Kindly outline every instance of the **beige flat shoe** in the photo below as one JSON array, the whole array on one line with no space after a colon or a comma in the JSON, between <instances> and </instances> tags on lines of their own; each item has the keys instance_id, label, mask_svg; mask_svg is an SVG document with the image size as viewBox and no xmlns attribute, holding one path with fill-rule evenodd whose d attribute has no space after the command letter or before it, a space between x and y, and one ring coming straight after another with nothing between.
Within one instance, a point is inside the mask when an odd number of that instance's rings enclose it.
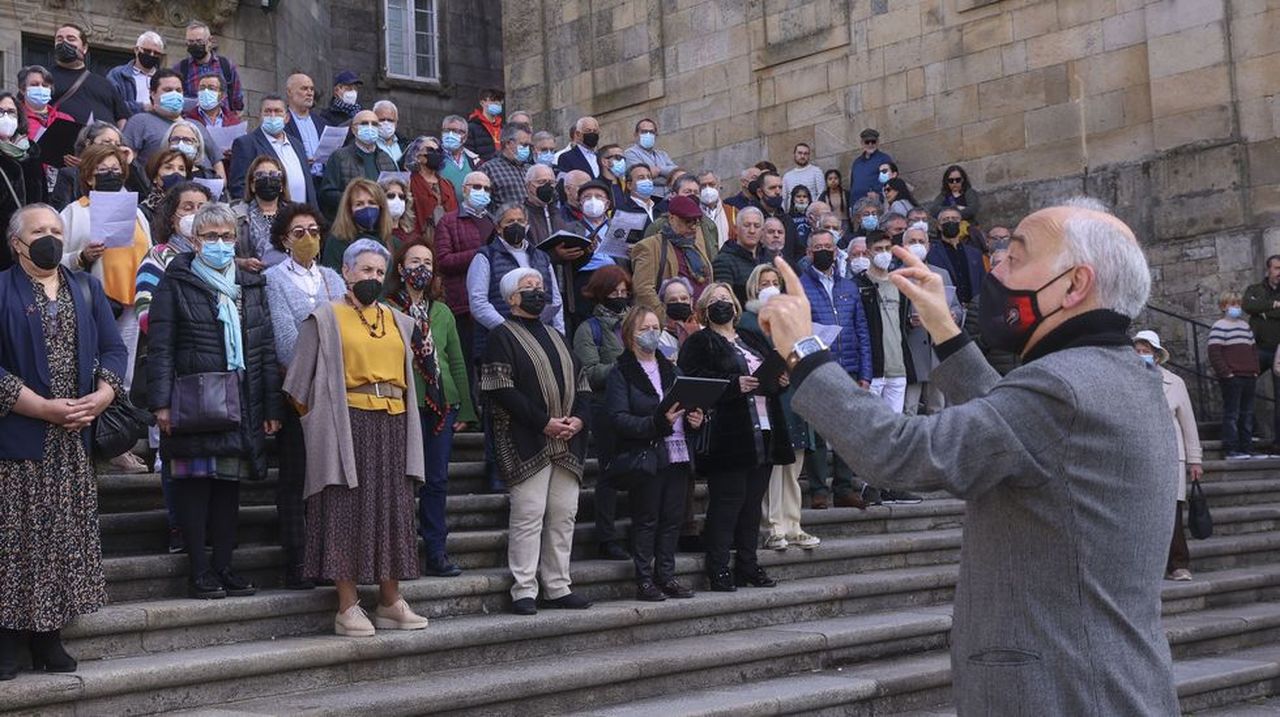
<instances>
[{"instance_id":1,"label":"beige flat shoe","mask_svg":"<svg viewBox=\"0 0 1280 717\"><path fill-rule=\"evenodd\" d=\"M392 606L386 607L379 604L375 611L374 624L378 629L407 630L419 630L428 627L428 619L414 613L404 599L400 598Z\"/></svg>"},{"instance_id":2,"label":"beige flat shoe","mask_svg":"<svg viewBox=\"0 0 1280 717\"><path fill-rule=\"evenodd\" d=\"M375 633L374 625L369 620L367 614L359 605L355 604L345 610L338 613L335 618L335 634L340 636L359 637L372 637Z\"/></svg>"}]
</instances>

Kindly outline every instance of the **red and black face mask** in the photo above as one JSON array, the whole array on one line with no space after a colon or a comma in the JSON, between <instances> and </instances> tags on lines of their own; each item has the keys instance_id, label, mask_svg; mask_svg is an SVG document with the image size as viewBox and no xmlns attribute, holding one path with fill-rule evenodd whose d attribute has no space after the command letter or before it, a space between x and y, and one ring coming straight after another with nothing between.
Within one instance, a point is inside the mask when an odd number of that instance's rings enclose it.
<instances>
[{"instance_id":1,"label":"red and black face mask","mask_svg":"<svg viewBox=\"0 0 1280 717\"><path fill-rule=\"evenodd\" d=\"M983 282L978 309L981 339L989 348L1021 354L1031 336L1043 321L1062 309L1062 305L1046 314L1042 314L1037 299L1039 293L1075 269L1071 266L1036 290L1010 290L993 275L986 276Z\"/></svg>"}]
</instances>

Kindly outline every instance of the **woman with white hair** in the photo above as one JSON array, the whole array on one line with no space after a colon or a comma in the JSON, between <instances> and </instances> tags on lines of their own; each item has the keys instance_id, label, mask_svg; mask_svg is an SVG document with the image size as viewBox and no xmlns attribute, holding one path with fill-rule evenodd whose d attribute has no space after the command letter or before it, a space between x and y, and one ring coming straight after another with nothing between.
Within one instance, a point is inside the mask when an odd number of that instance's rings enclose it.
<instances>
[{"instance_id":1,"label":"woman with white hair","mask_svg":"<svg viewBox=\"0 0 1280 717\"><path fill-rule=\"evenodd\" d=\"M510 492L508 560L514 580L512 612L521 615L535 615L540 581L544 608L586 609L591 603L570 590L569 563L586 446L590 387L562 335L546 326L539 318L548 301L541 273L533 268L516 268L503 275L499 290L511 307L511 317L489 334L479 385L492 412L492 430L499 471Z\"/></svg>"},{"instance_id":2,"label":"woman with white hair","mask_svg":"<svg viewBox=\"0 0 1280 717\"><path fill-rule=\"evenodd\" d=\"M1134 349L1151 368L1160 374L1165 399L1174 419L1179 464L1176 476L1178 488L1173 530L1164 579L1175 581L1189 581L1193 578L1189 568L1190 558L1183 521L1186 498L1188 473L1193 482L1198 482L1203 475L1202 452L1197 425L1188 391L1184 381L1163 366L1169 359L1169 353L1162 345L1158 334L1150 329L1136 333L1133 340Z\"/></svg>"},{"instance_id":3,"label":"woman with white hair","mask_svg":"<svg viewBox=\"0 0 1280 717\"><path fill-rule=\"evenodd\" d=\"M161 432L160 451L172 479L173 499L190 559L189 592L192 598L209 599L255 594L255 586L230 570L238 520L239 480L266 478L265 437L278 431L282 414L279 374L264 278L238 269L233 263L237 218L226 204L207 203L194 213L189 241L194 251L176 256L169 263L153 295L148 314L148 400ZM204 552L206 531L214 550L211 564Z\"/></svg>"},{"instance_id":4,"label":"woman with white hair","mask_svg":"<svg viewBox=\"0 0 1280 717\"><path fill-rule=\"evenodd\" d=\"M347 292L341 299L321 305L302 323L284 389L300 415L308 452L305 471L306 531L305 576L334 581L338 594L335 634L364 637L375 635L375 629L419 630L427 627L427 619L414 613L398 592L399 581L419 577L414 497L424 477L423 437L417 402L408 390L413 376L414 320L379 301L391 256L381 242L358 238L347 247L342 258L342 273ZM359 604L357 583L378 583L380 598L372 622Z\"/></svg>"},{"instance_id":5,"label":"woman with white hair","mask_svg":"<svg viewBox=\"0 0 1280 717\"><path fill-rule=\"evenodd\" d=\"M226 179L222 161L214 163L211 159L205 144L202 128L190 120L178 119L171 124L164 135L161 147L181 151L195 166L195 176L212 179Z\"/></svg>"}]
</instances>

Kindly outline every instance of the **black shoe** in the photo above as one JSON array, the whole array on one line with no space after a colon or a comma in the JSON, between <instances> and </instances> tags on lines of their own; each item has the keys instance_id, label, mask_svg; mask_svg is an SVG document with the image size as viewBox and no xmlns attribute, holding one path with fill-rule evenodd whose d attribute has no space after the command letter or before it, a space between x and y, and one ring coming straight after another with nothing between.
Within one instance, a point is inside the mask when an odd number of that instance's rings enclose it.
<instances>
[{"instance_id":1,"label":"black shoe","mask_svg":"<svg viewBox=\"0 0 1280 717\"><path fill-rule=\"evenodd\" d=\"M180 529L176 527L169 528L168 547L168 553L173 554L183 553L186 550L184 538Z\"/></svg>"},{"instance_id":2,"label":"black shoe","mask_svg":"<svg viewBox=\"0 0 1280 717\"><path fill-rule=\"evenodd\" d=\"M230 568L225 568L216 575L227 596L236 597L253 596L256 592L256 587L250 582L233 573Z\"/></svg>"},{"instance_id":3,"label":"black shoe","mask_svg":"<svg viewBox=\"0 0 1280 717\"><path fill-rule=\"evenodd\" d=\"M867 506L882 505L884 504L882 491L875 487L867 484L862 487L858 495Z\"/></svg>"},{"instance_id":4,"label":"black shoe","mask_svg":"<svg viewBox=\"0 0 1280 717\"><path fill-rule=\"evenodd\" d=\"M688 535L682 536L678 539L678 552L685 553L705 553L705 546L701 535Z\"/></svg>"},{"instance_id":5,"label":"black shoe","mask_svg":"<svg viewBox=\"0 0 1280 717\"><path fill-rule=\"evenodd\" d=\"M661 583L660 588L665 595L672 598L681 599L685 599L694 597L695 593L690 589L680 583L675 578Z\"/></svg>"},{"instance_id":6,"label":"black shoe","mask_svg":"<svg viewBox=\"0 0 1280 717\"><path fill-rule=\"evenodd\" d=\"M920 496L906 491L886 490L881 491L881 497L884 504L920 504L924 499Z\"/></svg>"},{"instance_id":7,"label":"black shoe","mask_svg":"<svg viewBox=\"0 0 1280 717\"><path fill-rule=\"evenodd\" d=\"M562 609L583 610L591 607L592 603L585 598L575 593L571 592L557 599L544 599L541 603L542 607L548 609Z\"/></svg>"},{"instance_id":8,"label":"black shoe","mask_svg":"<svg viewBox=\"0 0 1280 717\"><path fill-rule=\"evenodd\" d=\"M463 571L460 567L451 561L447 555L435 560L429 560L424 563L423 572L423 576L438 577L455 577L461 575Z\"/></svg>"},{"instance_id":9,"label":"black shoe","mask_svg":"<svg viewBox=\"0 0 1280 717\"><path fill-rule=\"evenodd\" d=\"M521 598L513 601L511 609L512 614L526 616L535 615L537 612L536 603L533 598Z\"/></svg>"},{"instance_id":10,"label":"black shoe","mask_svg":"<svg viewBox=\"0 0 1280 717\"><path fill-rule=\"evenodd\" d=\"M599 557L606 560L621 561L631 560L631 555L616 542L609 541L600 544L599 549Z\"/></svg>"},{"instance_id":11,"label":"black shoe","mask_svg":"<svg viewBox=\"0 0 1280 717\"><path fill-rule=\"evenodd\" d=\"M189 597L197 599L224 599L227 594L217 576L211 572L206 572L190 581L188 588Z\"/></svg>"},{"instance_id":12,"label":"black shoe","mask_svg":"<svg viewBox=\"0 0 1280 717\"><path fill-rule=\"evenodd\" d=\"M652 602L658 602L665 601L666 596L662 590L650 580L645 580L637 585L636 594L636 599L641 601Z\"/></svg>"},{"instance_id":13,"label":"black shoe","mask_svg":"<svg viewBox=\"0 0 1280 717\"><path fill-rule=\"evenodd\" d=\"M777 586L777 581L767 575L763 568L757 566L754 570L749 571L745 574L741 573L735 573L735 584L740 587L746 587L769 588Z\"/></svg>"},{"instance_id":14,"label":"black shoe","mask_svg":"<svg viewBox=\"0 0 1280 717\"><path fill-rule=\"evenodd\" d=\"M733 576L729 570L724 570L717 573L709 578L709 589L715 592L734 592L737 590Z\"/></svg>"},{"instance_id":15,"label":"black shoe","mask_svg":"<svg viewBox=\"0 0 1280 717\"><path fill-rule=\"evenodd\" d=\"M0 628L0 681L6 681L15 679L18 673L18 654L23 634L19 631Z\"/></svg>"},{"instance_id":16,"label":"black shoe","mask_svg":"<svg viewBox=\"0 0 1280 717\"><path fill-rule=\"evenodd\" d=\"M33 670L62 673L74 672L77 668L77 662L64 650L59 630L45 632L35 632L31 634L30 648Z\"/></svg>"},{"instance_id":17,"label":"black shoe","mask_svg":"<svg viewBox=\"0 0 1280 717\"><path fill-rule=\"evenodd\" d=\"M288 590L295 590L300 591L307 590L311 590L315 588L315 583L304 576L304 569L302 564L291 564L286 567L283 587Z\"/></svg>"}]
</instances>

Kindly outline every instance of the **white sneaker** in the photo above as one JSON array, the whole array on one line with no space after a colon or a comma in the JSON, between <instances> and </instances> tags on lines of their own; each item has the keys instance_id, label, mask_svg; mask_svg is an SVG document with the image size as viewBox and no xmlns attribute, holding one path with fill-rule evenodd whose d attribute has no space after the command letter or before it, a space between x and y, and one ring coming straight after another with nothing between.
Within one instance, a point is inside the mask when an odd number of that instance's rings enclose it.
<instances>
[{"instance_id":1,"label":"white sneaker","mask_svg":"<svg viewBox=\"0 0 1280 717\"><path fill-rule=\"evenodd\" d=\"M820 545L821 539L815 536L802 532L796 534L786 536L789 543L806 550L812 550Z\"/></svg>"},{"instance_id":2,"label":"white sneaker","mask_svg":"<svg viewBox=\"0 0 1280 717\"><path fill-rule=\"evenodd\" d=\"M777 534L771 534L766 539L763 546L767 549L782 551L786 550L788 548L789 544L787 537Z\"/></svg>"},{"instance_id":3,"label":"white sneaker","mask_svg":"<svg viewBox=\"0 0 1280 717\"><path fill-rule=\"evenodd\" d=\"M1170 575L1170 579L1174 581L1192 581L1192 575L1190 571L1186 569L1175 569Z\"/></svg>"},{"instance_id":4,"label":"white sneaker","mask_svg":"<svg viewBox=\"0 0 1280 717\"><path fill-rule=\"evenodd\" d=\"M374 625L369 620L367 614L357 603L349 608L338 613L335 618L335 634L342 636L359 637L372 637L375 633Z\"/></svg>"},{"instance_id":5,"label":"white sneaker","mask_svg":"<svg viewBox=\"0 0 1280 717\"><path fill-rule=\"evenodd\" d=\"M111 470L115 472L127 474L140 474L148 472L148 467L139 457L130 452L126 452L109 460L108 465Z\"/></svg>"},{"instance_id":6,"label":"white sneaker","mask_svg":"<svg viewBox=\"0 0 1280 717\"><path fill-rule=\"evenodd\" d=\"M409 630L419 630L428 627L428 619L414 613L404 599L400 598L392 606L386 607L379 604L375 611L374 624L378 629Z\"/></svg>"}]
</instances>

